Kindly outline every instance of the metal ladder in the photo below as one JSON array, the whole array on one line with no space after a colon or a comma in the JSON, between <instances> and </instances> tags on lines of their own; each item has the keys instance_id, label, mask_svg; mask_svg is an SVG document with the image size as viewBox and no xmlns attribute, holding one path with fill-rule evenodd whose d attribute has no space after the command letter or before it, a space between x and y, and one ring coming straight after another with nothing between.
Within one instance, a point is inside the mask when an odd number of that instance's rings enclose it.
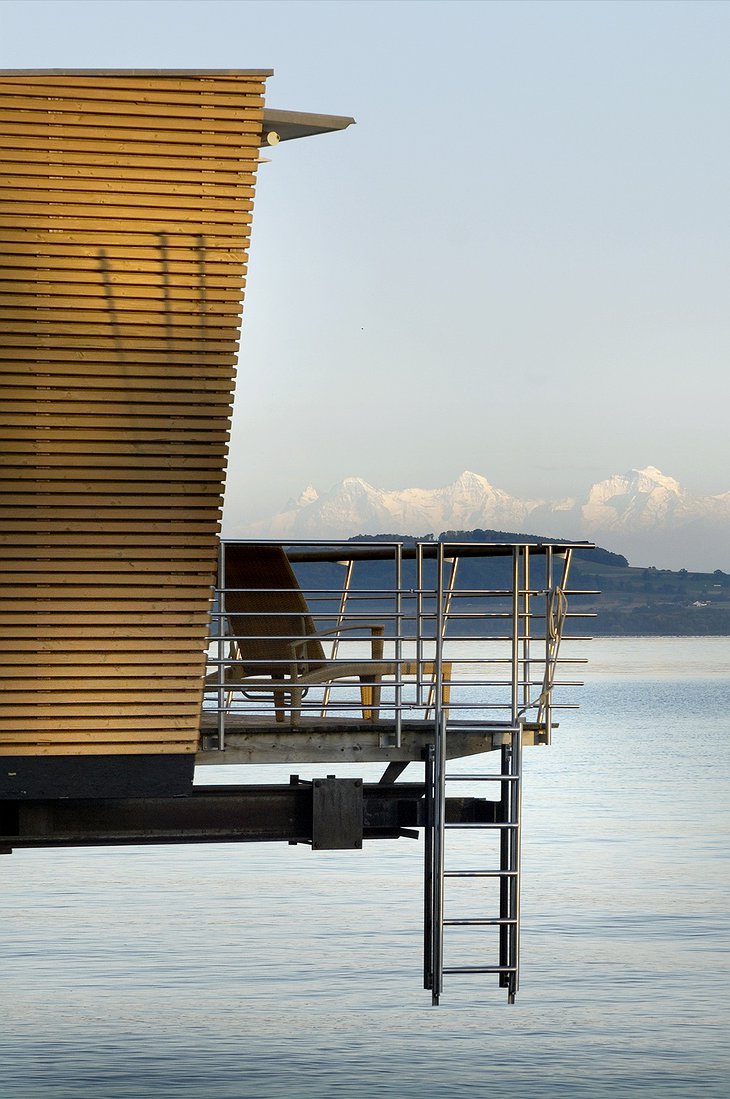
<instances>
[{"instance_id":1,"label":"metal ladder","mask_svg":"<svg viewBox=\"0 0 730 1099\"><path fill-rule=\"evenodd\" d=\"M500 986L507 989L508 1003L513 1003L519 986L521 804L522 724L505 730L506 743L500 749L500 773L446 774L447 717L442 712L436 726L435 744L427 749L425 764L427 819L425 834L424 913L424 987L432 991L432 1004L438 1004L442 992L444 974L497 974ZM496 804L495 820L453 825L446 819L446 785L455 782L500 784L500 800ZM499 879L499 913L479 911L474 917L444 918L444 899L446 879ZM499 831L499 864L485 869L447 866L447 837L453 829L483 829ZM444 964L444 931L456 936L461 927L486 928L497 926L499 930L497 956L490 960L481 952L474 964Z\"/></svg>"}]
</instances>

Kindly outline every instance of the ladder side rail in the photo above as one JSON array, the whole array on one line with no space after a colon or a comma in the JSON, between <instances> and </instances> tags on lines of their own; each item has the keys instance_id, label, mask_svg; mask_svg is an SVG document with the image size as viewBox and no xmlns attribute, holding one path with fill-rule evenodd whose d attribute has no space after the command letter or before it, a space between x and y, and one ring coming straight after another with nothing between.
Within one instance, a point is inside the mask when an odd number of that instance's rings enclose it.
<instances>
[{"instance_id":1,"label":"ladder side rail","mask_svg":"<svg viewBox=\"0 0 730 1099\"><path fill-rule=\"evenodd\" d=\"M499 893L499 911L501 919L508 919L511 914L512 879L508 874L513 870L510 859L510 844L509 829L502 828L500 832L500 872L504 875L500 878ZM511 965L509 925L503 923L499 930L499 964L501 971L499 977L499 987L506 987L509 979L508 967ZM499 808L499 818L502 825L511 821L510 815L512 802L511 789L512 783L504 780L501 785ZM510 774L510 762L511 750L510 745L503 745L500 750L500 770L503 777Z\"/></svg>"},{"instance_id":2,"label":"ladder side rail","mask_svg":"<svg viewBox=\"0 0 730 1099\"><path fill-rule=\"evenodd\" d=\"M434 903L433 885L434 881L434 779L435 745L427 745L424 754L425 814L424 841L424 988L430 991L433 987L433 925Z\"/></svg>"},{"instance_id":3,"label":"ladder side rail","mask_svg":"<svg viewBox=\"0 0 730 1099\"><path fill-rule=\"evenodd\" d=\"M446 732L442 701L443 677L444 579L444 544L440 541L437 546L436 589L435 682L434 717L435 741L434 766L434 826L433 833L434 855L432 934L433 948L433 967L432 1004L438 1005L443 983L443 942L445 845L446 755Z\"/></svg>"},{"instance_id":4,"label":"ladder side rail","mask_svg":"<svg viewBox=\"0 0 730 1099\"><path fill-rule=\"evenodd\" d=\"M511 914L514 922L511 928L512 932L513 967L512 980L508 990L508 1002L514 1003L516 993L519 989L521 900L521 842L522 820L522 764L523 730L521 722L512 737L512 760L513 772L517 777L517 781L511 784L513 820L516 827L509 832L510 841L512 846L512 868L516 873L511 879L513 886L513 910Z\"/></svg>"}]
</instances>

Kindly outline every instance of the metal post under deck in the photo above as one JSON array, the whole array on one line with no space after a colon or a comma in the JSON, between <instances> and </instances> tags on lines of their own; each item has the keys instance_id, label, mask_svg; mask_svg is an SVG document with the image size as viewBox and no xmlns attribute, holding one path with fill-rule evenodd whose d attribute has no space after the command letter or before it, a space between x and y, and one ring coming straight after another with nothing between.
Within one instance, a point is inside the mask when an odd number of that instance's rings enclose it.
<instances>
[{"instance_id":1,"label":"metal post under deck","mask_svg":"<svg viewBox=\"0 0 730 1099\"><path fill-rule=\"evenodd\" d=\"M432 1003L438 1006L443 984L443 928L444 910L443 906L445 855L446 745L446 719L443 710L443 653L445 618L443 578L444 556L444 545L440 541L437 548L435 665L434 729L435 733L434 772L433 885L432 952L433 960Z\"/></svg>"},{"instance_id":2,"label":"metal post under deck","mask_svg":"<svg viewBox=\"0 0 730 1099\"><path fill-rule=\"evenodd\" d=\"M226 665L225 664L227 643L225 638L226 632L225 604L226 596L225 543L221 540L218 546L218 571L219 581L218 614L219 618L217 647L218 665L220 679L217 693L218 697L217 736L218 740L217 747L222 753L225 749L225 718L226 708L224 704L225 694Z\"/></svg>"},{"instance_id":3,"label":"metal post under deck","mask_svg":"<svg viewBox=\"0 0 730 1099\"><path fill-rule=\"evenodd\" d=\"M434 854L433 850L435 793L434 788L434 766L435 748L433 744L426 746L424 754L425 806L424 839L424 988L432 991L434 966L433 955L433 933L434 899L433 889L434 877Z\"/></svg>"}]
</instances>

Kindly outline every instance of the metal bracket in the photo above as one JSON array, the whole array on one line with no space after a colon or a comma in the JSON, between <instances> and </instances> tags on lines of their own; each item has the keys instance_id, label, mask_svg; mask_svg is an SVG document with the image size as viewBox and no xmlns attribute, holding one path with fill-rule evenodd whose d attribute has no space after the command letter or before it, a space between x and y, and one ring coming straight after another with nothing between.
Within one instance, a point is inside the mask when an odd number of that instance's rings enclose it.
<instances>
[{"instance_id":1,"label":"metal bracket","mask_svg":"<svg viewBox=\"0 0 730 1099\"><path fill-rule=\"evenodd\" d=\"M332 775L325 778L315 779L312 784L312 848L317 850L360 849L363 842L363 779L339 779Z\"/></svg>"}]
</instances>

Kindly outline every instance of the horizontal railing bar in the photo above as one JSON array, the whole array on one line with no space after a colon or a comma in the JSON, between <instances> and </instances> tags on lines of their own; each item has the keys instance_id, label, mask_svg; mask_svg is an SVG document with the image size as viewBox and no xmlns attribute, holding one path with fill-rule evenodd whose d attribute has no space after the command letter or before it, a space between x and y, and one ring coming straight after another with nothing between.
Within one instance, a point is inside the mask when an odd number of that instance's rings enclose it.
<instances>
[{"instance_id":1,"label":"horizontal railing bar","mask_svg":"<svg viewBox=\"0 0 730 1099\"><path fill-rule=\"evenodd\" d=\"M436 602L437 598L435 587L430 586L422 589L391 586L386 588L348 588L348 598L365 600L390 598L397 592L406 600L420 597ZM451 592L452 600L468 598L472 599L491 598L511 599L514 594L514 589L473 588L475 589L456 589ZM225 594L286 594L291 592L291 588L216 586L216 591ZM312 588L299 584L299 590L310 599L320 601L340 596L342 588ZM518 598L527 596L538 599L545 599L550 593L544 589L517 589ZM600 590L576 589L562 592L567 597L576 596L601 595ZM526 611L527 614L537 612Z\"/></svg>"},{"instance_id":2,"label":"horizontal railing bar","mask_svg":"<svg viewBox=\"0 0 730 1099\"><path fill-rule=\"evenodd\" d=\"M210 612L216 617L264 618L268 619L306 617L315 620L328 621L338 617L338 609L333 605L327 610L318 611L293 608L282 610L250 610L221 607ZM450 622L481 621L501 621L511 618L511 611L507 609L498 611L452 611L448 617ZM386 614L379 611L377 615L378 622L394 622L400 620L414 623L420 621L432 625L438 620L435 614L410 615L404 612L398 613L393 611ZM372 610L352 611L348 609L348 620L371 622L375 616ZM545 614L531 611L520 615L522 621L538 622L547 620ZM596 617L596 611L568 611L564 618ZM259 595L276 593L260 592Z\"/></svg>"},{"instance_id":3,"label":"horizontal railing bar","mask_svg":"<svg viewBox=\"0 0 730 1099\"><path fill-rule=\"evenodd\" d=\"M206 713L226 712L251 714L269 712L269 708L263 709L265 693L270 693L269 684L251 688L252 697L246 700L246 706L225 704L217 707L212 700L205 703ZM387 721L389 715L402 714L414 714L414 720L421 720L420 714L433 714L433 704L414 702L396 706L394 702L387 701L378 707ZM472 713L476 711L492 713L496 711L509 712L511 708L510 702L499 703L480 703L477 707L474 703L457 706L450 704L449 711ZM460 731L472 731L479 734L482 726L487 726L490 731L509 732L500 721L493 722L485 719L485 721L473 720ZM362 709L362 701L349 698L338 699L336 705L337 710ZM220 692L226 694L231 691L231 684L221 685L209 685L206 694L208 698ZM552 711L576 710L579 708L578 704L552 704ZM321 698L304 704L303 709L321 709ZM329 686L335 687L334 683L316 684L318 688ZM433 724L433 720L427 716L424 720ZM259 706L251 706L252 702L258 702ZM537 709L537 701L530 709ZM286 709L291 710L292 706L287 703ZM539 728L545 728L542 723Z\"/></svg>"},{"instance_id":4,"label":"horizontal railing bar","mask_svg":"<svg viewBox=\"0 0 730 1099\"><path fill-rule=\"evenodd\" d=\"M419 597L437 602L436 587L431 585L423 588L418 588L407 586L398 588L394 585L386 588L378 587L348 588L348 596L364 600L374 597L384 598L398 591L403 599L415 599ZM486 588L454 589L451 594L453 599L501 598L510 599L514 593L512 589ZM342 590L335 588L309 587L300 584L300 591L313 598L327 598L330 594ZM518 589L518 595L545 599L550 593L545 589ZM281 592L287 589L259 588L236 588L232 587L218 590L254 593L261 591L270 591ZM601 594L598 592L580 591L574 594ZM565 591L566 596L574 593Z\"/></svg>"},{"instance_id":5,"label":"horizontal railing bar","mask_svg":"<svg viewBox=\"0 0 730 1099\"><path fill-rule=\"evenodd\" d=\"M317 665L322 663L321 658L302 658L298 660L294 657L288 662L284 657L247 659L240 661L212 657L207 661L210 666L234 669L239 666L270 668L273 664L285 665L297 663L304 665L310 664ZM338 657L325 661L328 667L352 667L361 668L365 672L370 668L377 668L384 664L396 662L387 658L356 658ZM442 676L441 682L443 687L480 688L498 689L511 686L513 680L475 680L456 679ZM380 684L385 687L392 687L399 684L406 686L413 685L417 681L413 678L401 678L393 674L393 678L383 679ZM584 685L582 681L551 679L551 687L579 687ZM519 678L514 681L518 687L543 687L543 678L527 680ZM240 685L245 688L246 678L229 682L229 686ZM422 678L426 685L431 685L433 678L431 674L427 674ZM296 684L297 680L285 679L276 682ZM304 682L303 686L318 686Z\"/></svg>"},{"instance_id":6,"label":"horizontal railing bar","mask_svg":"<svg viewBox=\"0 0 730 1099\"><path fill-rule=\"evenodd\" d=\"M519 826L514 822L507 822L503 823L493 822L465 822L461 823L447 823L443 826L448 829L462 829L473 830L478 829L499 830L503 829L510 830L514 830Z\"/></svg>"}]
</instances>

